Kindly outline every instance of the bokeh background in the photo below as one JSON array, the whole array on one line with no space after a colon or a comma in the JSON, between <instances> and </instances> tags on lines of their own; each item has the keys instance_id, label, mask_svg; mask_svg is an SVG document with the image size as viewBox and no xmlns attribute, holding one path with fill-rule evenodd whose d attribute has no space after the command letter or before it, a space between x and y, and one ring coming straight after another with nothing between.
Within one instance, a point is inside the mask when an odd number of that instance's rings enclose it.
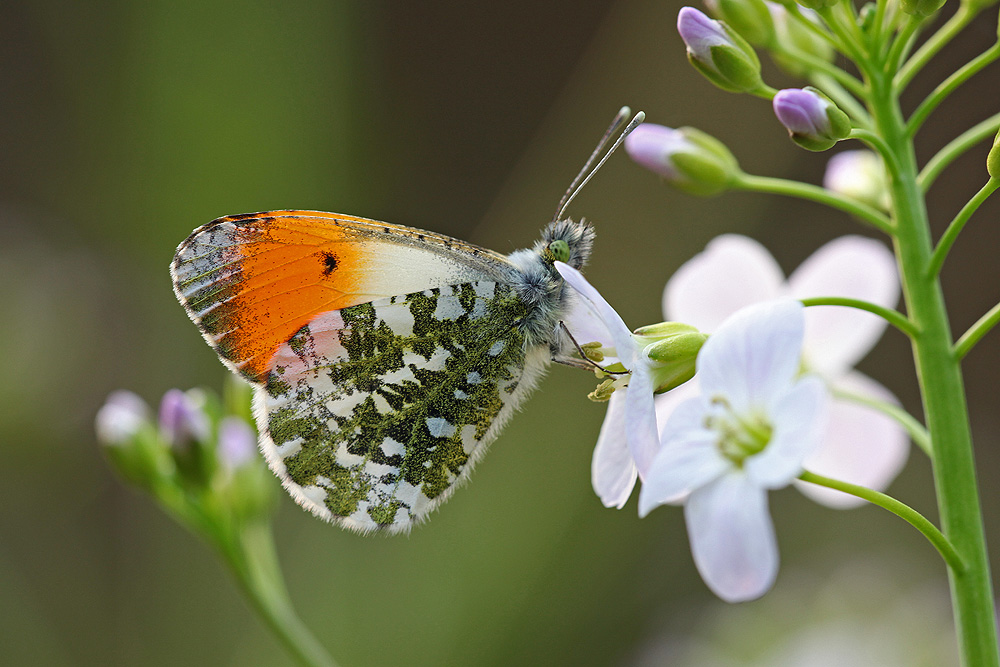
<instances>
[{"instance_id":1,"label":"bokeh background","mask_svg":"<svg viewBox=\"0 0 1000 667\"><path fill-rule=\"evenodd\" d=\"M291 665L252 612L211 550L110 473L93 435L93 416L110 390L129 387L154 404L168 387L221 386L226 373L173 298L167 268L175 247L193 228L220 215L285 207L339 211L435 230L507 252L531 243L615 111L626 103L666 126L696 125L727 143L748 172L820 182L827 156L802 152L789 141L765 102L718 91L690 69L674 28L677 0L450 2L69 2L0 3L0 339L6 380L0 384L0 662L15 665ZM464 487L431 520L405 537L363 537L324 525L283 497L275 523L281 560L301 616L343 665L653 665L772 664L811 640L861 657L840 664L950 664L951 630L943 565L920 535L891 515L871 507L843 512L824 509L789 489L770 496L784 564L773 594L733 608L710 595L692 566L681 511L664 507L640 522L634 500L621 511L604 509L590 488L590 458L604 409L586 400L593 378L563 367L555 368ZM620 155L613 158L573 204L571 214L595 221L599 240L588 275L633 326L660 320L660 290L673 271L720 232L741 231L765 243L788 272L829 238L865 230L844 216L807 203L744 193L699 200L673 191ZM956 331L963 331L1000 297L1000 262L996 262L998 201L986 203L954 248L943 278ZM1000 344L994 334L968 356L966 370L990 542L1000 546L996 389ZM931 118L918 148L924 161L954 135L996 111L996 69L978 76ZM903 336L891 330L860 368L890 387L911 411L920 411L912 360ZM937 234L986 178L982 145L941 176L929 200ZM995 8L933 62L912 89L911 108L935 83L995 40ZM929 464L917 450L891 491L935 518ZM765 78L776 88L798 84L765 62Z\"/></svg>"}]
</instances>

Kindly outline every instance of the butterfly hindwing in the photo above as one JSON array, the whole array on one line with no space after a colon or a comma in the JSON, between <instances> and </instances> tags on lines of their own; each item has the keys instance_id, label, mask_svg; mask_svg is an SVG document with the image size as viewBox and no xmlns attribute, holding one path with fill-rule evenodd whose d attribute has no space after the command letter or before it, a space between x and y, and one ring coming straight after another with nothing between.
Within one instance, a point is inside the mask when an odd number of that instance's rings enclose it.
<instances>
[{"instance_id":1,"label":"butterfly hindwing","mask_svg":"<svg viewBox=\"0 0 1000 667\"><path fill-rule=\"evenodd\" d=\"M426 515L464 478L534 380L532 370L523 378L526 352L521 324L530 311L511 286L485 279L375 300L318 315L277 350L267 382L256 390L257 423L267 425L262 446L271 466L295 499L316 515L359 530L402 530Z\"/></svg>"}]
</instances>

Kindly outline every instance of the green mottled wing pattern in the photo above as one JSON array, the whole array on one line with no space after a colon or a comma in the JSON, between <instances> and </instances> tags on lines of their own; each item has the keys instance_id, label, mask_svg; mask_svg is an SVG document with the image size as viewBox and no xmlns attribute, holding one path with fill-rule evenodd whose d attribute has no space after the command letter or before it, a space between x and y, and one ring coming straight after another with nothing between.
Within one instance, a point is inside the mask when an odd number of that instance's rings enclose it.
<instances>
[{"instance_id":1,"label":"green mottled wing pattern","mask_svg":"<svg viewBox=\"0 0 1000 667\"><path fill-rule=\"evenodd\" d=\"M492 281L475 281L386 298L318 315L277 351L267 383L257 388L256 405L258 423L267 425L262 444L269 463L294 498L317 516L362 531L384 529L393 532L405 529L431 511L465 477L528 387L521 385L527 353L520 324L530 311L510 286Z\"/></svg>"}]
</instances>

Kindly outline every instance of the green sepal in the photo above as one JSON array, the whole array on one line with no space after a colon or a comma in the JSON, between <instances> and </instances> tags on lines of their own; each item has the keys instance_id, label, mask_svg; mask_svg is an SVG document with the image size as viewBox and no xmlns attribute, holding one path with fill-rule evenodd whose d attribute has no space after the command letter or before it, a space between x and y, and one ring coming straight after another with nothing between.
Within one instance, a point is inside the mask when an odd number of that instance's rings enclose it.
<instances>
[{"instance_id":1,"label":"green sepal","mask_svg":"<svg viewBox=\"0 0 1000 667\"><path fill-rule=\"evenodd\" d=\"M709 196L718 194L728 189L740 171L737 160L723 143L702 131L689 127L678 128L695 150L680 150L673 154L670 159L680 178L671 180L671 184L683 191L700 196Z\"/></svg>"},{"instance_id":2,"label":"green sepal","mask_svg":"<svg viewBox=\"0 0 1000 667\"><path fill-rule=\"evenodd\" d=\"M168 447L161 440L154 425L148 423L141 426L127 442L105 446L103 450L111 466L126 480L148 491L156 488L176 475L176 467Z\"/></svg>"},{"instance_id":3,"label":"green sepal","mask_svg":"<svg viewBox=\"0 0 1000 667\"><path fill-rule=\"evenodd\" d=\"M773 42L775 37L774 23L770 12L763 0L718 0L714 4L714 13L718 19L722 21L750 43L768 48Z\"/></svg>"},{"instance_id":4,"label":"green sepal","mask_svg":"<svg viewBox=\"0 0 1000 667\"><path fill-rule=\"evenodd\" d=\"M688 53L689 62L711 82L718 87L729 92L740 93L751 92L762 87L763 83L760 73L761 67L758 57L748 42L735 31L724 23L720 22L734 45L714 45L709 50L711 62L706 63Z\"/></svg>"},{"instance_id":5,"label":"green sepal","mask_svg":"<svg viewBox=\"0 0 1000 667\"><path fill-rule=\"evenodd\" d=\"M652 363L652 374L656 393L662 393L670 390L691 379L695 374L697 356L708 336L690 325L674 322L666 322L642 328L634 334L640 341L653 340L644 348L643 353Z\"/></svg>"},{"instance_id":6,"label":"green sepal","mask_svg":"<svg viewBox=\"0 0 1000 667\"><path fill-rule=\"evenodd\" d=\"M1000 133L999 131L994 140L993 145L987 156L987 170L991 178L1000 178Z\"/></svg>"}]
</instances>

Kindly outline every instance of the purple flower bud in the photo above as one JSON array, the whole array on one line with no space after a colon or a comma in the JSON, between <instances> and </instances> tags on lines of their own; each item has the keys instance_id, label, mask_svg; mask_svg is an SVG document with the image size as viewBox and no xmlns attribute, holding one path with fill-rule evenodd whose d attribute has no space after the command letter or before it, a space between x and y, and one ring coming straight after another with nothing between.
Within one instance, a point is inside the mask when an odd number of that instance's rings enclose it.
<instances>
[{"instance_id":1,"label":"purple flower bud","mask_svg":"<svg viewBox=\"0 0 1000 667\"><path fill-rule=\"evenodd\" d=\"M851 128L850 120L831 100L814 88L808 87L804 89L785 89L778 92L773 99L773 108L778 119L786 128L794 141L807 149L816 151L829 149L838 141L849 135Z\"/></svg>"},{"instance_id":2,"label":"purple flower bud","mask_svg":"<svg viewBox=\"0 0 1000 667\"><path fill-rule=\"evenodd\" d=\"M761 67L758 57L748 42L726 24L711 19L700 11L691 7L684 7L679 11L677 28L686 46L689 62L715 85L730 92L753 92L765 87L760 75Z\"/></svg>"},{"instance_id":3,"label":"purple flower bud","mask_svg":"<svg viewBox=\"0 0 1000 667\"><path fill-rule=\"evenodd\" d=\"M678 173L671 160L673 154L689 146L689 142L685 138L681 132L675 129L650 123L646 123L636 128L626 137L624 144L626 151L633 161L646 168L670 180L678 179Z\"/></svg>"},{"instance_id":4,"label":"purple flower bud","mask_svg":"<svg viewBox=\"0 0 1000 667\"><path fill-rule=\"evenodd\" d=\"M98 412L95 419L95 425L98 441L102 444L110 446L117 446L125 444L136 435L149 416L149 409L144 400L132 392L121 389L110 394L105 403Z\"/></svg>"},{"instance_id":5,"label":"purple flower bud","mask_svg":"<svg viewBox=\"0 0 1000 667\"><path fill-rule=\"evenodd\" d=\"M737 161L722 143L710 136L693 128L674 129L650 123L646 123L636 128L625 140L626 151L636 163L662 176L672 185L689 193L699 195L712 195L720 193L729 187L739 171Z\"/></svg>"},{"instance_id":6,"label":"purple flower bud","mask_svg":"<svg viewBox=\"0 0 1000 667\"><path fill-rule=\"evenodd\" d=\"M825 113L825 102L816 95L802 89L785 89L778 92L773 99L773 108L780 122L792 133L812 135L823 134L829 131L829 123Z\"/></svg>"},{"instance_id":7,"label":"purple flower bud","mask_svg":"<svg viewBox=\"0 0 1000 667\"><path fill-rule=\"evenodd\" d=\"M161 436L169 445L177 451L186 450L192 442L208 442L210 428L208 418L191 395L176 389L171 389L164 396L160 404L159 421Z\"/></svg>"},{"instance_id":8,"label":"purple flower bud","mask_svg":"<svg viewBox=\"0 0 1000 667\"><path fill-rule=\"evenodd\" d=\"M231 470L235 470L254 458L257 448L257 439L255 431L244 421L238 417L228 416L221 420L218 427L218 457L224 468Z\"/></svg>"},{"instance_id":9,"label":"purple flower bud","mask_svg":"<svg viewBox=\"0 0 1000 667\"><path fill-rule=\"evenodd\" d=\"M711 47L732 45L731 41L720 22L710 18L702 12L692 7L684 7L679 11L677 27L680 35L692 57L707 63L712 61Z\"/></svg>"}]
</instances>

